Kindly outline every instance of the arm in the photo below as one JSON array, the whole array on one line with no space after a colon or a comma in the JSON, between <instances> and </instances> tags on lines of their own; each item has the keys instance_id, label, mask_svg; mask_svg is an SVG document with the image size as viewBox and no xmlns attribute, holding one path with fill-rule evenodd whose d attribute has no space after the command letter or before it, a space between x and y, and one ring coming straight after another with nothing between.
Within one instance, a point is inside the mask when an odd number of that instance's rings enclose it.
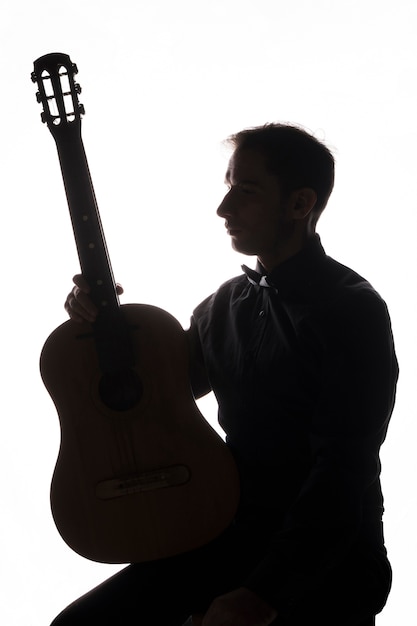
<instances>
[{"instance_id":1,"label":"arm","mask_svg":"<svg viewBox=\"0 0 417 626\"><path fill-rule=\"evenodd\" d=\"M287 516L284 529L276 534L269 554L244 584L275 606L282 606L290 600L296 580L298 587L303 580L306 585L324 568L331 568L340 561L371 518L378 520L369 500L369 494L378 488L380 467L379 452L393 407L398 370L394 350L389 318L384 303L373 293L351 303L344 303L321 328L324 336L320 374L320 390L311 419L310 432L311 470Z\"/></svg>"},{"instance_id":2,"label":"arm","mask_svg":"<svg viewBox=\"0 0 417 626\"><path fill-rule=\"evenodd\" d=\"M190 363L189 372L190 380L193 392L195 398L199 398L205 395L211 391L211 385L207 375L203 353L198 333L197 325L192 317L190 327L187 331L187 335L189 350L189 359Z\"/></svg>"},{"instance_id":3,"label":"arm","mask_svg":"<svg viewBox=\"0 0 417 626\"><path fill-rule=\"evenodd\" d=\"M277 611L259 596L247 588L241 587L230 592L215 599L204 616L197 616L193 621L193 626L268 626L274 621L277 616Z\"/></svg>"}]
</instances>

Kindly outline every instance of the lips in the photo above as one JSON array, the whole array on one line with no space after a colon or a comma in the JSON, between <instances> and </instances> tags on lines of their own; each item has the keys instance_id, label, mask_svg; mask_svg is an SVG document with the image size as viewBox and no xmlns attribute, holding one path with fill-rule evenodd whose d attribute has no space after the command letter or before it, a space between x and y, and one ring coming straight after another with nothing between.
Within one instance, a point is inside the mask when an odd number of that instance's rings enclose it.
<instances>
[{"instance_id":1,"label":"lips","mask_svg":"<svg viewBox=\"0 0 417 626\"><path fill-rule=\"evenodd\" d=\"M242 229L233 224L231 224L227 222L226 224L225 222L225 226L229 235L231 235L231 236L240 232L241 230Z\"/></svg>"}]
</instances>

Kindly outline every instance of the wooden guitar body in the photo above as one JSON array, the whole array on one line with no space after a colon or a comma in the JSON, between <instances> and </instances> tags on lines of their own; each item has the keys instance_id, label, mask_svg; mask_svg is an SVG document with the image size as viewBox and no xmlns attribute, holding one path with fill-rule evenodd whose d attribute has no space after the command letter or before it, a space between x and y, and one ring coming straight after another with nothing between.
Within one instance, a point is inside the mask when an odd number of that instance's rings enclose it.
<instances>
[{"instance_id":1,"label":"wooden guitar body","mask_svg":"<svg viewBox=\"0 0 417 626\"><path fill-rule=\"evenodd\" d=\"M199 547L219 535L232 521L238 502L238 475L232 456L226 445L200 414L190 390L187 338L179 323L165 311L148 305L120 305L118 298L81 136L81 115L84 111L77 98L80 88L73 80L77 69L66 54L54 53L35 60L32 78L39 86L38 100L45 106L42 115L56 141L81 268L91 290L90 294L100 313L94 325L66 321L47 338L41 354L41 375L58 411L61 429L61 443L51 488L51 506L56 525L63 538L74 551L92 560L111 563L140 562L168 557Z\"/></svg>"},{"instance_id":2,"label":"wooden guitar body","mask_svg":"<svg viewBox=\"0 0 417 626\"><path fill-rule=\"evenodd\" d=\"M173 555L202 545L221 532L233 517L237 504L237 480L236 471L228 449L198 411L189 388L186 336L177 321L161 309L144 305L125 305L120 308L132 332L132 339L137 360L135 370L143 386L142 398L135 407L121 412L109 409L100 397L100 382L102 375L98 363L90 324L82 325L69 321L57 328L46 341L41 357L42 378L57 408L61 425L61 445L52 483L51 498L54 519L63 538L76 552L92 560L110 562L146 561Z\"/></svg>"}]
</instances>

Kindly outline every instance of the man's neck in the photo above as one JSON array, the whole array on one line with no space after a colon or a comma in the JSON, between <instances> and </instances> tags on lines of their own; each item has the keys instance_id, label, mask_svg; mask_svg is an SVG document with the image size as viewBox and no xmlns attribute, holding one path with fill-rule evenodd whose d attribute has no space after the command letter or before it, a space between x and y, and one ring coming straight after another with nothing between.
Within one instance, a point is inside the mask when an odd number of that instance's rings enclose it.
<instances>
[{"instance_id":1,"label":"man's neck","mask_svg":"<svg viewBox=\"0 0 417 626\"><path fill-rule=\"evenodd\" d=\"M291 239L286 245L282 245L276 253L268 255L258 255L258 262L260 263L267 273L269 273L284 262L299 253L315 235L315 231L303 233L303 236Z\"/></svg>"}]
</instances>

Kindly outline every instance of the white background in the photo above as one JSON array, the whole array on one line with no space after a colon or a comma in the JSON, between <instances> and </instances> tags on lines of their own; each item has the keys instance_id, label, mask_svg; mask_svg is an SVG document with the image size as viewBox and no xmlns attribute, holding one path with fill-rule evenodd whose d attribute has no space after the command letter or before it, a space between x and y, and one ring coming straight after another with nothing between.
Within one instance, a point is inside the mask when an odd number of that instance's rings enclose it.
<instances>
[{"instance_id":1,"label":"white background","mask_svg":"<svg viewBox=\"0 0 417 626\"><path fill-rule=\"evenodd\" d=\"M78 65L86 113L83 134L116 277L126 287L123 302L146 302L166 308L186 326L193 307L227 278L239 273L242 259L233 252L215 210L223 195L223 177L228 155L220 142L232 132L269 121L288 121L304 125L334 148L337 161L336 188L318 229L327 252L368 278L386 299L390 309L401 368L397 405L382 456L386 512L386 539L394 570L394 586L387 606L377 626L417 623L414 598L416 581L416 478L415 327L417 174L416 137L417 5L414 0L174 0L85 0L59 1L2 0L0 7L0 125L2 316L1 332L2 404L0 448L1 488L0 539L0 622L6 626L46 626L62 607L119 568L88 562L70 551L57 534L49 511L49 485L59 445L59 425L53 405L38 375L38 357L45 338L65 317L63 302L78 265L54 142L43 124L30 77L33 59L52 51L67 52ZM207 418L215 422L214 402L202 404Z\"/></svg>"}]
</instances>

